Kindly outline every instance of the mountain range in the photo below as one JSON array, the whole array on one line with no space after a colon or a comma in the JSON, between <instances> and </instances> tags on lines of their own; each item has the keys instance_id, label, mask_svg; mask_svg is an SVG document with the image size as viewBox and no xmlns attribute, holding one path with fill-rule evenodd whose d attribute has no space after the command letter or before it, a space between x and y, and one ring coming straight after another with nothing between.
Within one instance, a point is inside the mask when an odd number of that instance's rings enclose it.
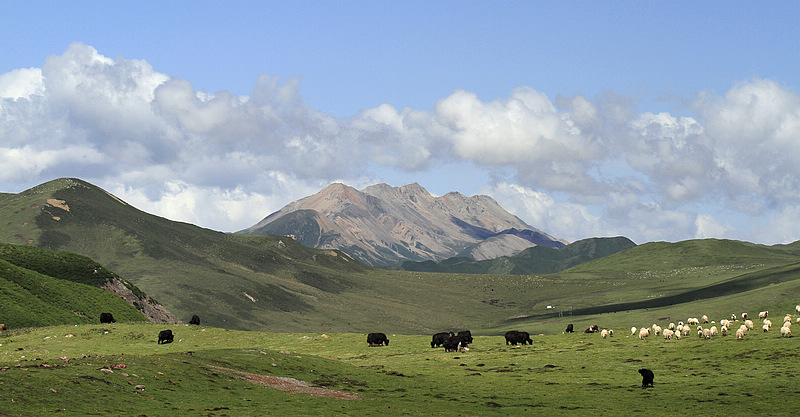
<instances>
[{"instance_id":1,"label":"mountain range","mask_svg":"<svg viewBox=\"0 0 800 417\"><path fill-rule=\"evenodd\" d=\"M527 248L540 245L559 249L568 243L531 226L505 210L493 198L483 195L467 197L455 191L436 198L417 183L395 188L386 184L371 185L360 191L343 184L335 183L315 194L291 203L252 226L239 232L245 234L288 235L307 246L322 249L338 249L369 265L375 266L386 265L404 261L438 261L457 256L481 260L516 254Z\"/></svg>"},{"instance_id":2,"label":"mountain range","mask_svg":"<svg viewBox=\"0 0 800 417\"><path fill-rule=\"evenodd\" d=\"M378 331L416 334L472 328L486 334L499 334L512 329L559 334L567 320L577 327L592 324L645 324L671 317L709 316L728 317L733 312L769 310L792 312L800 300L800 242L772 246L718 239L647 243L616 251L630 243L624 238L590 238L557 250L539 245L517 255L518 259L529 257L537 264L560 268L580 262L558 273L478 274L384 270L370 267L337 249L312 249L286 236L229 234L169 220L143 212L98 187L79 179L59 178L16 194L0 193L0 242L36 248L45 262L15 264L0 260L0 315L39 315L52 310L64 323L81 322L97 312L82 302L96 299L97 288L82 284L62 285L68 275L93 282L99 265L125 282L184 321L198 313L204 325L230 329L333 333ZM28 301L12 305L37 305L36 309L9 311L8 297L26 297ZM132 316L143 317L141 311L124 302ZM74 267L78 274L62 274ZM14 287L10 296L4 290Z\"/></svg>"},{"instance_id":3,"label":"mountain range","mask_svg":"<svg viewBox=\"0 0 800 417\"><path fill-rule=\"evenodd\" d=\"M549 274L556 273L592 260L608 256L624 250L631 249L637 245L629 239L624 237L610 237L606 238L588 238L577 241L560 248L553 248L545 246L535 246L526 249L516 255L478 261L474 259L465 257L454 257L439 262L427 261L405 261L385 268L410 271L473 274Z\"/></svg>"}]
</instances>

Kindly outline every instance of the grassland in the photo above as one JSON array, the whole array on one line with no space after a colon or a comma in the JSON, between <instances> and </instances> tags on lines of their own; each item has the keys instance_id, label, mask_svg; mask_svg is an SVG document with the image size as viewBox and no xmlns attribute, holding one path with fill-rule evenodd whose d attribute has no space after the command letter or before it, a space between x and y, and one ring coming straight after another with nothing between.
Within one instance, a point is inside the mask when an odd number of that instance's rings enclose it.
<instances>
[{"instance_id":1,"label":"grassland","mask_svg":"<svg viewBox=\"0 0 800 417\"><path fill-rule=\"evenodd\" d=\"M796 415L800 410L796 338L780 338L778 331L749 333L743 341L721 336L708 341L692 337L670 341L627 337L629 329L708 315L718 321L735 313L769 310L776 323L800 301L800 244L769 246L715 239L645 244L553 274L516 275L433 273L375 270L349 259L340 252L312 250L284 237L224 234L148 215L79 180L61 179L16 195L0 194L0 240L80 253L93 259L62 252L27 257L39 249L17 250L12 262L0 261L3 277L19 276L18 283L0 281L0 307L26 306L0 316L45 319L50 322L20 322L0 335L0 415L145 415L149 416L212 415L504 415L522 413L557 415ZM69 321L96 303L96 265L103 264L184 318L198 312L205 327L177 325L174 344L157 345L156 336L166 326L142 323L88 324L95 320ZM477 337L469 352L449 353L429 347L430 333L469 328ZM271 377L291 378L333 391L322 397L282 391L267 384ZM534 334L533 346L506 346L501 335L512 328ZM380 331L390 334L390 346L370 349L365 342L365 332ZM650 368L656 373L656 387L641 390L637 368ZM79 282L66 286L56 277L76 262ZM579 332L594 324L617 331L611 339ZM35 298L12 301L4 291L14 284L25 288L13 294L36 294ZM561 334L568 323L574 324L578 334ZM310 390L283 378L284 387ZM19 328L66 322L71 326Z\"/></svg>"},{"instance_id":2,"label":"grassland","mask_svg":"<svg viewBox=\"0 0 800 417\"><path fill-rule=\"evenodd\" d=\"M65 326L12 331L0 335L0 416L61 415L232 416L333 414L340 415L545 415L652 416L683 415L796 415L800 410L798 343L796 338L782 338L776 333L749 332L743 341L727 336L704 341L693 337L669 341L654 337L644 340L626 336L624 326L609 340L594 334L533 336L533 346L507 346L500 336L477 336L469 352L449 353L429 347L429 335L390 335L390 346L369 348L362 333L281 333L247 332L196 326L174 326L175 343L156 345L156 335L163 325L127 324ZM330 397L282 391L265 384L268 377L294 378L319 388L345 393ZM655 388L641 389L638 368L651 368L656 374Z\"/></svg>"}]
</instances>

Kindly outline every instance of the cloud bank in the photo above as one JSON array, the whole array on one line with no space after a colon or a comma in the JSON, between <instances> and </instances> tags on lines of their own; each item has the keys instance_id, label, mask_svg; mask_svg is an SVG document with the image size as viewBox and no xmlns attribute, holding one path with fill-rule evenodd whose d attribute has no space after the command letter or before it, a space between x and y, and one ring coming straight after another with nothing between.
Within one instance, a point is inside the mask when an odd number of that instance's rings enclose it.
<instances>
[{"instance_id":1,"label":"cloud bank","mask_svg":"<svg viewBox=\"0 0 800 417\"><path fill-rule=\"evenodd\" d=\"M796 225L800 194L800 95L775 81L761 78L742 81L721 95L708 90L691 97L685 115L639 112L627 98L611 94L591 100L582 96L550 98L530 87L515 88L507 97L485 102L469 91L459 90L437 101L432 112L384 105L364 110L348 119L336 118L307 106L300 94L298 80L261 75L248 96L197 91L189 81L159 73L143 60L106 57L90 46L74 42L62 55L48 57L41 68L23 68L0 75L0 185L5 192L15 192L57 177L80 177L103 187L141 209L176 220L225 231L244 229L293 200L313 193L335 180L359 187L390 178L376 178L373 167L407 173L434 171L449 163L465 161L494 179L479 187L530 224L569 241L592 236L625 235L638 242L723 236L766 243L800 240L800 225Z\"/></svg>"}]
</instances>

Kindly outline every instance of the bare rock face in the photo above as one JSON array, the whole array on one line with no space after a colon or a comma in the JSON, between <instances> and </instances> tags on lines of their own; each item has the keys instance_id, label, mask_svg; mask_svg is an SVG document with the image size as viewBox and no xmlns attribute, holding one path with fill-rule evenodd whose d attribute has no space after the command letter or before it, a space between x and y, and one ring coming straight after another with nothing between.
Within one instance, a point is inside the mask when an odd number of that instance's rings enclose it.
<instances>
[{"instance_id":1,"label":"bare rock face","mask_svg":"<svg viewBox=\"0 0 800 417\"><path fill-rule=\"evenodd\" d=\"M454 191L441 197L434 197L417 183L395 188L383 183L371 186L359 191L343 184L335 183L316 194L292 203L239 233L288 235L310 247L339 249L370 265L384 265L407 260L440 260L455 256L466 250L476 250L474 256L480 259L514 254L530 246L541 245L561 248L566 242L556 239L529 225L505 210L490 197L483 195L468 197ZM497 236L496 242L477 250L481 243Z\"/></svg>"},{"instance_id":2,"label":"bare rock face","mask_svg":"<svg viewBox=\"0 0 800 417\"><path fill-rule=\"evenodd\" d=\"M157 323L177 324L182 322L177 317L161 305L152 300L148 296L143 298L137 295L119 279L112 279L105 282L102 288L117 295L136 308L146 317L152 322Z\"/></svg>"}]
</instances>

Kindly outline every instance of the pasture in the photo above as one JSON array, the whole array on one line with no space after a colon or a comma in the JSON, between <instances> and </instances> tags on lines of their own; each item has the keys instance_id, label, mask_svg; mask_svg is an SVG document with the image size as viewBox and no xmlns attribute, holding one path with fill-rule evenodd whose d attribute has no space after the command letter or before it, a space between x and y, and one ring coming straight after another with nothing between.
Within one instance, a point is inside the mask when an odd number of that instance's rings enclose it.
<instances>
[{"instance_id":1,"label":"pasture","mask_svg":"<svg viewBox=\"0 0 800 417\"><path fill-rule=\"evenodd\" d=\"M782 338L777 327L768 333L750 331L742 341L731 336L702 340L693 333L679 341L652 336L640 341L621 325L608 340L597 334L532 334L533 346L508 346L501 335L477 335L468 352L448 352L430 348L430 335L389 334L390 346L367 347L366 334L342 333L276 333L239 331L200 326L117 323L105 325L58 326L0 332L0 416L61 415L208 416L315 415L431 415L435 416L494 415L593 415L597 416L724 415L797 415L800 411L800 388L797 338ZM655 374L655 388L642 389L638 368L651 368ZM173 329L175 342L157 345L159 330Z\"/></svg>"}]
</instances>

